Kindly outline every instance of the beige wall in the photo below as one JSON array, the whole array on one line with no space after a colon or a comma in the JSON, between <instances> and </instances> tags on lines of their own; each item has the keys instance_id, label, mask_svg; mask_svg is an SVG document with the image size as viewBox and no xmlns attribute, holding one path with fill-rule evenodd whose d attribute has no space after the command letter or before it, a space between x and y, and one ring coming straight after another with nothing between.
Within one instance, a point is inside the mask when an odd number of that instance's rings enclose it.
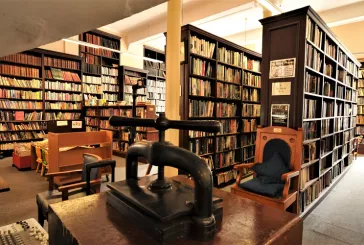
<instances>
[{"instance_id":1,"label":"beige wall","mask_svg":"<svg viewBox=\"0 0 364 245\"><path fill-rule=\"evenodd\" d=\"M43 45L38 48L40 48L53 51L70 54L79 56L79 46L76 44L68 42L62 41L64 40L60 40L49 44ZM79 37L77 36L73 36L68 39L79 40Z\"/></svg>"},{"instance_id":2,"label":"beige wall","mask_svg":"<svg viewBox=\"0 0 364 245\"><path fill-rule=\"evenodd\" d=\"M350 52L354 53L355 57L358 58L364 58L363 54L359 55L355 55L355 53L359 53L360 52L364 53L364 36L361 32L364 28L364 22L356 22L358 23L354 23L331 28L332 30L341 42L348 48Z\"/></svg>"}]
</instances>

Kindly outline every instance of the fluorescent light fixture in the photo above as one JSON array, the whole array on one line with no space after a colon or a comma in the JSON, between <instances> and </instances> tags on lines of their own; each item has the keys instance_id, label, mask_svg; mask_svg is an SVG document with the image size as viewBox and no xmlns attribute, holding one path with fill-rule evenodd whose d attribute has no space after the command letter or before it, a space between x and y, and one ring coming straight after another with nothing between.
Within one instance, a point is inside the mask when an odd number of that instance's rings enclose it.
<instances>
[{"instance_id":1,"label":"fluorescent light fixture","mask_svg":"<svg viewBox=\"0 0 364 245\"><path fill-rule=\"evenodd\" d=\"M272 3L268 0L257 0L258 3L271 12L272 12L273 15L277 15L283 13L282 9L279 8L279 7Z\"/></svg>"},{"instance_id":2,"label":"fluorescent light fixture","mask_svg":"<svg viewBox=\"0 0 364 245\"><path fill-rule=\"evenodd\" d=\"M358 22L364 21L364 16L357 16L359 17L355 17L351 18L338 21L329 23L327 24L331 29L331 27L335 27L344 25Z\"/></svg>"},{"instance_id":3,"label":"fluorescent light fixture","mask_svg":"<svg viewBox=\"0 0 364 245\"><path fill-rule=\"evenodd\" d=\"M135 57L141 59L158 63L165 63L162 61L146 57L141 56L126 52L122 52L122 51L105 47L98 45L92 44L85 42L77 40L67 39L61 39L64 41L77 44L84 46L90 47L92 48L108 50L114 52L129 56Z\"/></svg>"}]
</instances>

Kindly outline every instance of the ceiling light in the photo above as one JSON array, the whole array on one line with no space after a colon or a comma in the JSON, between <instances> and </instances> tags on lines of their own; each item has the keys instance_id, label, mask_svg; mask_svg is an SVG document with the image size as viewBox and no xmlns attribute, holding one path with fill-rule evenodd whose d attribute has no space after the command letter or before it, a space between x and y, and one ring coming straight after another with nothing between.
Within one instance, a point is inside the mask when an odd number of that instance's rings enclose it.
<instances>
[{"instance_id":1,"label":"ceiling light","mask_svg":"<svg viewBox=\"0 0 364 245\"><path fill-rule=\"evenodd\" d=\"M107 50L125 55L126 55L149 61L155 62L158 63L165 63L162 61L146 57L141 56L126 52L123 52L119 50L109 48L94 44L92 44L85 42L77 40L67 39L61 39L64 41L77 44L84 46L90 47L98 49L102 49Z\"/></svg>"},{"instance_id":2,"label":"ceiling light","mask_svg":"<svg viewBox=\"0 0 364 245\"><path fill-rule=\"evenodd\" d=\"M272 13L272 15L277 15L283 13L282 9L279 8L279 7L272 3L268 0L257 0L257 2Z\"/></svg>"}]
</instances>

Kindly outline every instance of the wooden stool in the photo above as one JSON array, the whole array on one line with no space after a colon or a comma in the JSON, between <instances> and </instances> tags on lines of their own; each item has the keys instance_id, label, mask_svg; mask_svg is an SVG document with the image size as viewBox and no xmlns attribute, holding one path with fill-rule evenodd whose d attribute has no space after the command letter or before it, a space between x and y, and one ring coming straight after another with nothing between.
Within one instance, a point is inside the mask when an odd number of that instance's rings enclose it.
<instances>
[{"instance_id":1,"label":"wooden stool","mask_svg":"<svg viewBox=\"0 0 364 245\"><path fill-rule=\"evenodd\" d=\"M41 148L38 146L35 147L36 152L37 160L36 158L37 165L36 172L38 173L40 169L40 167L42 163L42 157Z\"/></svg>"}]
</instances>

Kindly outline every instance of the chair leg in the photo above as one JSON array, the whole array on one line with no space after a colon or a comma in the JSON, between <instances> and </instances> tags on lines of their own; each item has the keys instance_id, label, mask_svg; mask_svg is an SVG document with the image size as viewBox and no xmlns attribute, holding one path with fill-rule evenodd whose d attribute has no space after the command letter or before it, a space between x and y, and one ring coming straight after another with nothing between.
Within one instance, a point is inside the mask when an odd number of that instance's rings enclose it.
<instances>
[{"instance_id":1,"label":"chair leg","mask_svg":"<svg viewBox=\"0 0 364 245\"><path fill-rule=\"evenodd\" d=\"M41 174L42 178L44 175L45 168L43 164L42 165Z\"/></svg>"},{"instance_id":2,"label":"chair leg","mask_svg":"<svg viewBox=\"0 0 364 245\"><path fill-rule=\"evenodd\" d=\"M40 164L42 163L37 163L36 173L38 173L40 169Z\"/></svg>"},{"instance_id":3,"label":"chair leg","mask_svg":"<svg viewBox=\"0 0 364 245\"><path fill-rule=\"evenodd\" d=\"M38 204L38 222L42 227L44 226L44 222L45 218L42 211L40 206Z\"/></svg>"}]
</instances>

